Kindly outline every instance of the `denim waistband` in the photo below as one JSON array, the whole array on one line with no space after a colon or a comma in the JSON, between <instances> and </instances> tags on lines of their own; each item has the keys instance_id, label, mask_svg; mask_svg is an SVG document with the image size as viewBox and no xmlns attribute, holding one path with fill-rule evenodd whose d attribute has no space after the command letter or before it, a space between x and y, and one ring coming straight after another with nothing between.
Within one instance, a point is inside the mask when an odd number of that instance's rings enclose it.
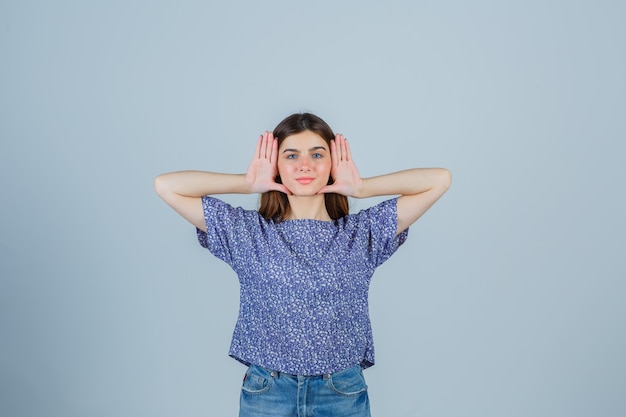
<instances>
[{"instance_id":1,"label":"denim waistband","mask_svg":"<svg viewBox=\"0 0 626 417\"><path fill-rule=\"evenodd\" d=\"M282 377L286 377L294 379L320 379L327 380L331 378L333 374L339 373L355 368L361 368L360 365L355 365L355 366L331 373L327 373L316 375L297 375L269 369L258 366L260 368L268 372L271 377L277 379Z\"/></svg>"}]
</instances>

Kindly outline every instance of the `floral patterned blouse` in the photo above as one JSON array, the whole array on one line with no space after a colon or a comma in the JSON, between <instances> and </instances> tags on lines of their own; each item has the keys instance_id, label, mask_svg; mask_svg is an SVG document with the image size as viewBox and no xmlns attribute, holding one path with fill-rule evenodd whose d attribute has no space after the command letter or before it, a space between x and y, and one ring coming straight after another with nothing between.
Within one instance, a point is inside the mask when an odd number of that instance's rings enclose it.
<instances>
[{"instance_id":1,"label":"floral patterned blouse","mask_svg":"<svg viewBox=\"0 0 626 417\"><path fill-rule=\"evenodd\" d=\"M297 375L316 375L335 372L359 364L364 368L374 365L374 347L368 308L368 289L375 268L387 260L407 238L408 229L397 236L397 198L389 199L369 208L334 221L323 221L307 219L287 220L277 222L265 220L257 211L234 207L216 198L205 196L202 200L207 229L206 233L198 229L197 236L201 245L232 267L240 281L240 308L230 348L229 355L247 365L254 364L269 369Z\"/></svg>"}]
</instances>

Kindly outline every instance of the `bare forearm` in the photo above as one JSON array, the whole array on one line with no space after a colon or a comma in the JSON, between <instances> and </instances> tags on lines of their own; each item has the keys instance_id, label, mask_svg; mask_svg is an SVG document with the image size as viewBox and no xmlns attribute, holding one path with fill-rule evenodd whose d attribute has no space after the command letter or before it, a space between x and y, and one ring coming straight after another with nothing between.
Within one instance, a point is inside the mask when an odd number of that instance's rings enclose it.
<instances>
[{"instance_id":1,"label":"bare forearm","mask_svg":"<svg viewBox=\"0 0 626 417\"><path fill-rule=\"evenodd\" d=\"M178 171L159 175L155 180L155 187L159 195L163 195L172 193L186 197L201 197L205 195L238 193L239 194L247 194L252 192L250 186L246 183L244 174L233 174L217 173L201 171Z\"/></svg>"},{"instance_id":2,"label":"bare forearm","mask_svg":"<svg viewBox=\"0 0 626 417\"><path fill-rule=\"evenodd\" d=\"M364 178L354 197L359 198L363 198L388 195L413 195L420 194L435 189L445 190L449 187L451 178L450 173L447 169L441 168L416 168L368 178Z\"/></svg>"}]
</instances>

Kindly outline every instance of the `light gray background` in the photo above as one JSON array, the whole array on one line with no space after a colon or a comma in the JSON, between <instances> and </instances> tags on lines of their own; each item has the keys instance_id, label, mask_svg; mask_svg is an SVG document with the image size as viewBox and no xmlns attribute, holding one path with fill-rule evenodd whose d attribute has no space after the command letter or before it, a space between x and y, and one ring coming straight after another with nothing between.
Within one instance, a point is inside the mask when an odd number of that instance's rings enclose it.
<instances>
[{"instance_id":1,"label":"light gray background","mask_svg":"<svg viewBox=\"0 0 626 417\"><path fill-rule=\"evenodd\" d=\"M626 7L622 1L193 1L161 2L5 1L0 2L0 210L0 415L10 417L236 416L243 366L226 356L239 301L237 281L230 269L196 244L194 229L158 199L151 186L155 175L171 170L198 169L240 173L246 169L258 135L294 111L314 111L349 138L363 177L416 166L445 166L453 171L452 189L411 229L409 241L376 273L370 292L378 364L366 372L374 416L566 417L626 416L626 324L624 249L626 70ZM225 197L234 204L256 208L257 196ZM352 201L355 211L376 201Z\"/></svg>"}]
</instances>

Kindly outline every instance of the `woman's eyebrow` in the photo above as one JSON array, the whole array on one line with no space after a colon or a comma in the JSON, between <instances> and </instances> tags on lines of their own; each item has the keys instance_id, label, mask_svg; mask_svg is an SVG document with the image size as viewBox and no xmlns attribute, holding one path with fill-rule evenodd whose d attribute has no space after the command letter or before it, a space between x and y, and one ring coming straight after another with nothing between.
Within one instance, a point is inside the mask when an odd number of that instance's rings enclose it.
<instances>
[{"instance_id":1,"label":"woman's eyebrow","mask_svg":"<svg viewBox=\"0 0 626 417\"><path fill-rule=\"evenodd\" d=\"M296 149L288 148L284 150L283 153L290 152L300 153L300 150Z\"/></svg>"},{"instance_id":2,"label":"woman's eyebrow","mask_svg":"<svg viewBox=\"0 0 626 417\"><path fill-rule=\"evenodd\" d=\"M283 153L288 152L302 153L301 152L299 149L289 148L288 148L283 150ZM310 147L309 151L321 150L325 150L327 149L323 146L316 146L311 148Z\"/></svg>"}]
</instances>

